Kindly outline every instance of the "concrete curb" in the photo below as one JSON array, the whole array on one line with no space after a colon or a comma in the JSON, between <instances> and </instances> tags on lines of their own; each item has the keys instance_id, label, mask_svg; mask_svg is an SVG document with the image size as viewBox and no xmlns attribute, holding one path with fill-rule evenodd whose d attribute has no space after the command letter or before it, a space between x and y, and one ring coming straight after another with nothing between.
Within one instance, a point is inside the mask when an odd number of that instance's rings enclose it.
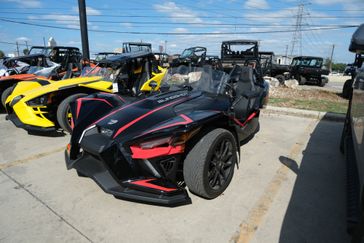
<instances>
[{"instance_id":1,"label":"concrete curb","mask_svg":"<svg viewBox=\"0 0 364 243\"><path fill-rule=\"evenodd\" d=\"M344 122L345 118L344 114L333 113L329 112L324 112L308 110L304 110L291 108L286 108L270 106L267 106L267 108L262 110L261 111L263 115L285 115L302 117L315 119L320 120L332 121L339 122Z\"/></svg>"}]
</instances>

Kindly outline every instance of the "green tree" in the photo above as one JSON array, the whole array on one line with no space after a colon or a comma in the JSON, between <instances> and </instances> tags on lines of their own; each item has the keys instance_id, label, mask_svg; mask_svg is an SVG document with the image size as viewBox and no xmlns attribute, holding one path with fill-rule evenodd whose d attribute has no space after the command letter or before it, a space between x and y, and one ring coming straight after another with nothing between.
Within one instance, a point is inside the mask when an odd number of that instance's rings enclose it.
<instances>
[{"instance_id":1,"label":"green tree","mask_svg":"<svg viewBox=\"0 0 364 243\"><path fill-rule=\"evenodd\" d=\"M333 71L344 72L345 68L346 68L346 64L342 63L333 63L332 65L332 69Z\"/></svg>"},{"instance_id":2,"label":"green tree","mask_svg":"<svg viewBox=\"0 0 364 243\"><path fill-rule=\"evenodd\" d=\"M29 51L26 47L24 50L23 48L23 53L24 55L28 55L29 53Z\"/></svg>"},{"instance_id":3,"label":"green tree","mask_svg":"<svg viewBox=\"0 0 364 243\"><path fill-rule=\"evenodd\" d=\"M1 58L5 57L5 53L1 50L0 51L0 58Z\"/></svg>"}]
</instances>

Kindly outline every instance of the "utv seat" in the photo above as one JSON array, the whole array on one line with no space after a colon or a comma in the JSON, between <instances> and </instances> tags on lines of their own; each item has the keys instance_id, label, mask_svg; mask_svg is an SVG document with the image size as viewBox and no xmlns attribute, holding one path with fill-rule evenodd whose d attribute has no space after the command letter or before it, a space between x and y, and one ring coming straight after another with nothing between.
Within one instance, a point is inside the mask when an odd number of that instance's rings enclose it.
<instances>
[{"instance_id":1,"label":"utv seat","mask_svg":"<svg viewBox=\"0 0 364 243\"><path fill-rule=\"evenodd\" d=\"M237 66L232 70L233 77L233 81L236 81L236 100L233 106L234 108L235 117L239 120L243 121L247 119L252 112L259 109L259 98L263 90L260 86L256 84L256 80L253 68L248 66Z\"/></svg>"}]
</instances>

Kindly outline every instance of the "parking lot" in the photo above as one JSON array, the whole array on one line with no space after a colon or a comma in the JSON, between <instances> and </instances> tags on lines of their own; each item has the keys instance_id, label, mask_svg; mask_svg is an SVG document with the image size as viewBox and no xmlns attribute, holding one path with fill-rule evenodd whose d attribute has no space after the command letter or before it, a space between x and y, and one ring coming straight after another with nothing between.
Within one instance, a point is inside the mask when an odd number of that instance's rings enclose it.
<instances>
[{"instance_id":1,"label":"parking lot","mask_svg":"<svg viewBox=\"0 0 364 243\"><path fill-rule=\"evenodd\" d=\"M341 123L286 116L266 115L261 116L261 130L251 142L241 147L241 159L239 167L235 172L232 182L223 195L213 200L205 200L191 194L192 204L174 208L167 208L118 200L105 193L90 179L78 177L75 171L66 171L63 152L69 137L44 137L28 135L25 131L16 128L2 116L0 118L0 129L2 136L0 143L0 212L0 241L13 242L200 242L280 242L284 243L299 242L335 242L342 243L348 241L345 229L345 168L344 159L339 150L339 141L342 127Z\"/></svg>"}]
</instances>

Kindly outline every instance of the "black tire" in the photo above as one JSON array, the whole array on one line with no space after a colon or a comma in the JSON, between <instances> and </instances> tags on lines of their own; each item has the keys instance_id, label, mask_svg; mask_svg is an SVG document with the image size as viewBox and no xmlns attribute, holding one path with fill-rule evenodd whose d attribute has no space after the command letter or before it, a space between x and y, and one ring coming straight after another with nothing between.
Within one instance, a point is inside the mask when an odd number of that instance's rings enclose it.
<instances>
[{"instance_id":1,"label":"black tire","mask_svg":"<svg viewBox=\"0 0 364 243\"><path fill-rule=\"evenodd\" d=\"M65 131L69 133L73 132L72 131L71 123L69 115L70 113L70 108L69 104L79 98L86 96L88 94L78 93L80 94L75 94L68 97L62 101L58 107L57 112L57 120L60 127Z\"/></svg>"},{"instance_id":2,"label":"black tire","mask_svg":"<svg viewBox=\"0 0 364 243\"><path fill-rule=\"evenodd\" d=\"M348 79L350 80L346 80L343 86L342 95L343 98L348 99L350 98L352 91L352 83L353 83L352 79Z\"/></svg>"},{"instance_id":3,"label":"black tire","mask_svg":"<svg viewBox=\"0 0 364 243\"><path fill-rule=\"evenodd\" d=\"M237 148L236 141L232 133L224 129L219 128L211 131L202 137L198 143L190 150L185 159L183 167L184 180L187 186L192 193L207 199L213 199L223 193L231 181L234 173L234 167L237 162Z\"/></svg>"},{"instance_id":4,"label":"black tire","mask_svg":"<svg viewBox=\"0 0 364 243\"><path fill-rule=\"evenodd\" d=\"M280 85L284 85L285 81L285 79L284 75L276 75L275 78L279 80Z\"/></svg>"},{"instance_id":5,"label":"black tire","mask_svg":"<svg viewBox=\"0 0 364 243\"><path fill-rule=\"evenodd\" d=\"M325 77L321 77L321 79L318 84L320 87L324 87L328 81L329 80Z\"/></svg>"},{"instance_id":6,"label":"black tire","mask_svg":"<svg viewBox=\"0 0 364 243\"><path fill-rule=\"evenodd\" d=\"M13 91L13 87L9 87L7 88L2 92L1 97L1 102L4 108L6 108L5 103L5 102L8 97L12 92Z\"/></svg>"},{"instance_id":7,"label":"black tire","mask_svg":"<svg viewBox=\"0 0 364 243\"><path fill-rule=\"evenodd\" d=\"M298 79L299 85L303 85L306 84L306 80L307 81L305 77L301 76L299 76Z\"/></svg>"}]
</instances>

